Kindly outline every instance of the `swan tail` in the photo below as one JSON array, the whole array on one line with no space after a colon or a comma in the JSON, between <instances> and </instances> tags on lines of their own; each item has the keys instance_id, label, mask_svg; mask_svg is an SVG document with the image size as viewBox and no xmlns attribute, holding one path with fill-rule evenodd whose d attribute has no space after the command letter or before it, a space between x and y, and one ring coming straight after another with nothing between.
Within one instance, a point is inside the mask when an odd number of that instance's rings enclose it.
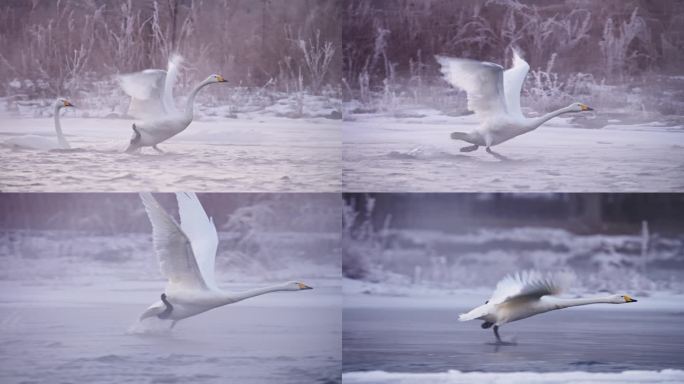
<instances>
[{"instance_id":1,"label":"swan tail","mask_svg":"<svg viewBox=\"0 0 684 384\"><path fill-rule=\"evenodd\" d=\"M485 305L475 308L467 313L466 313L459 315L459 321L467 321L479 319L483 318L489 314L489 308Z\"/></svg>"}]
</instances>

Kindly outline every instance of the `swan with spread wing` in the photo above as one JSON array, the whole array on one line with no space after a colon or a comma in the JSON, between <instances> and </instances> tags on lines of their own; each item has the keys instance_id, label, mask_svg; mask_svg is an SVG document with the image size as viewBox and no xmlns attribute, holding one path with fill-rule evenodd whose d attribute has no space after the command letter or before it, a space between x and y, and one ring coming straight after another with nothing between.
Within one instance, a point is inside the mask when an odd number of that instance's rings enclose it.
<instances>
[{"instance_id":1,"label":"swan with spread wing","mask_svg":"<svg viewBox=\"0 0 684 384\"><path fill-rule=\"evenodd\" d=\"M630 296L625 294L590 298L578 298L570 299L555 297L564 290L568 283L562 276L544 276L538 272L532 271L528 271L507 276L498 283L495 290L489 300L485 304L459 316L459 321L480 320L484 321L481 326L484 330L493 326L494 334L498 342L502 344L498 331L501 325L553 310L591 304L620 304L638 302Z\"/></svg>"},{"instance_id":2,"label":"swan with spread wing","mask_svg":"<svg viewBox=\"0 0 684 384\"><path fill-rule=\"evenodd\" d=\"M128 114L140 120L132 124L133 134L126 152L137 152L141 147L149 146L160 152L162 152L156 145L178 134L188 127L194 118L194 101L197 94L201 89L210 84L227 82L222 75L212 74L194 88L188 97L184 111L178 111L175 106L173 95L173 90L178 74L179 67L182 62L182 57L174 54L168 62L168 70L149 69L136 73L122 75L118 78L120 86L131 98Z\"/></svg>"},{"instance_id":3,"label":"swan with spread wing","mask_svg":"<svg viewBox=\"0 0 684 384\"><path fill-rule=\"evenodd\" d=\"M60 121L60 111L62 108L75 107L69 100L62 98L57 98L53 104L54 110L54 127L56 135L56 139L35 135L26 135L10 138L2 142L5 146L29 149L49 151L50 150L67 149L71 148L68 142L62 132Z\"/></svg>"},{"instance_id":4,"label":"swan with spread wing","mask_svg":"<svg viewBox=\"0 0 684 384\"><path fill-rule=\"evenodd\" d=\"M215 257L218 245L218 236L213 220L208 217L198 199L194 193L176 193L179 210L180 223L167 213L150 193L141 193L140 195L153 229L153 246L159 262L161 272L168 280L165 291L159 300L153 304L141 315L140 320L152 317L172 321L171 328L180 320L197 315L212 309L253 297L277 291L297 291L313 289L303 283L295 281L241 292L225 292L218 287L215 280Z\"/></svg>"},{"instance_id":5,"label":"swan with spread wing","mask_svg":"<svg viewBox=\"0 0 684 384\"><path fill-rule=\"evenodd\" d=\"M469 59L453 58L442 56L435 56L445 80L453 86L464 90L467 94L467 109L474 112L480 122L479 126L470 132L453 132L450 137L455 140L461 140L473 145L460 148L461 152L469 152L477 150L481 146L486 147L486 151L500 159L506 158L492 151L491 147L500 144L520 135L534 130L552 118L567 113L590 111L594 110L583 103L575 102L568 106L549 113L537 118L526 118L522 113L520 102L520 96L524 80L530 68L527 62L519 55L517 51L513 50L513 66L505 71L502 66L488 62L481 62Z\"/></svg>"}]
</instances>

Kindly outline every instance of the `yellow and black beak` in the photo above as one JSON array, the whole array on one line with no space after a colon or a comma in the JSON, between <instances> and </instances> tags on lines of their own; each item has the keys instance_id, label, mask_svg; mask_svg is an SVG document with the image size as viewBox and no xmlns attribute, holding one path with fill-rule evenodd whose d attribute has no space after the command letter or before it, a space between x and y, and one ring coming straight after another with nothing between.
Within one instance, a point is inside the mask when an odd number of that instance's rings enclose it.
<instances>
[{"instance_id":1,"label":"yellow and black beak","mask_svg":"<svg viewBox=\"0 0 684 384\"><path fill-rule=\"evenodd\" d=\"M594 109L584 104L581 104L581 111L593 111Z\"/></svg>"},{"instance_id":2,"label":"yellow and black beak","mask_svg":"<svg viewBox=\"0 0 684 384\"><path fill-rule=\"evenodd\" d=\"M637 300L632 298L632 297L628 295L624 295L625 302L628 303L633 302L637 302Z\"/></svg>"},{"instance_id":3,"label":"yellow and black beak","mask_svg":"<svg viewBox=\"0 0 684 384\"><path fill-rule=\"evenodd\" d=\"M300 289L302 290L309 289L313 289L312 287L305 285L307 284L301 283L297 283Z\"/></svg>"},{"instance_id":4,"label":"yellow and black beak","mask_svg":"<svg viewBox=\"0 0 684 384\"><path fill-rule=\"evenodd\" d=\"M72 103L66 100L63 103L64 107L75 107Z\"/></svg>"},{"instance_id":5,"label":"yellow and black beak","mask_svg":"<svg viewBox=\"0 0 684 384\"><path fill-rule=\"evenodd\" d=\"M218 82L227 82L223 76L219 75L216 76Z\"/></svg>"}]
</instances>

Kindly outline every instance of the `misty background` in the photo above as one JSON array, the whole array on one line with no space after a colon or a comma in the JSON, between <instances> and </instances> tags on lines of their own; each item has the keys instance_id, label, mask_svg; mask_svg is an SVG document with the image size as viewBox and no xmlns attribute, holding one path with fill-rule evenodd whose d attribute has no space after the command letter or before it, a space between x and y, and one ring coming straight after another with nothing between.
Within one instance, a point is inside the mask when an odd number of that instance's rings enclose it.
<instances>
[{"instance_id":1,"label":"misty background","mask_svg":"<svg viewBox=\"0 0 684 384\"><path fill-rule=\"evenodd\" d=\"M590 122L576 116L576 122L595 127L605 126L608 119L647 120L658 118L681 124L684 106L684 70L681 64L684 58L684 3L679 1L613 0L606 1L574 0L488 0L484 1L412 0L351 0L345 3L343 14L343 82L345 86L345 100L349 101L346 117L353 120L354 114L389 113L397 117L421 117L424 111L407 111L408 107L427 106L458 115L466 113L464 93L453 90L441 78L434 55L438 54L494 62L506 68L511 65L512 47L518 47L531 68L523 87L522 106L527 114L544 113L579 100L601 110L601 114Z\"/></svg>"},{"instance_id":2,"label":"misty background","mask_svg":"<svg viewBox=\"0 0 684 384\"><path fill-rule=\"evenodd\" d=\"M152 246L152 229L138 194L81 193L73 194L23 194L5 193L0 198L0 258L3 265L2 280L45 282L51 281L81 284L90 284L100 281L120 281L124 280L151 281L163 280ZM209 216L213 218L219 233L219 243L216 261L217 281L257 282L264 281L276 281L299 278L339 278L340 262L339 228L340 204L339 195L333 194L199 194L199 198ZM176 200L174 194L154 194L164 208L178 220Z\"/></svg>"},{"instance_id":3,"label":"misty background","mask_svg":"<svg viewBox=\"0 0 684 384\"><path fill-rule=\"evenodd\" d=\"M367 293L425 288L450 289L491 289L505 275L523 270L532 269L551 272L564 271L575 276L572 293L632 291L642 296L661 292L684 293L684 241L681 218L684 213L684 197L678 194L345 194L343 233L343 275L349 279L372 284L363 286Z\"/></svg>"},{"instance_id":4,"label":"misty background","mask_svg":"<svg viewBox=\"0 0 684 384\"><path fill-rule=\"evenodd\" d=\"M7 112L27 116L41 115L40 107L59 96L71 97L81 108L83 116L121 116L129 100L115 82L115 75L152 68L166 69L168 59L173 52L180 53L185 59L175 91L175 95L186 95L192 87L213 73L222 74L230 83L230 87L213 87L200 94L201 103L212 106L229 105L229 111L213 111L223 117L235 117L236 113L260 110L280 102L293 104L288 116L297 117L315 113L305 110L304 100L307 95L319 96L308 102L325 104L329 108L336 104L341 67L341 25L338 21L342 3L334 0L255 1L241 0L145 0L141 1L83 0L6 0L0 6L0 89Z\"/></svg>"}]
</instances>

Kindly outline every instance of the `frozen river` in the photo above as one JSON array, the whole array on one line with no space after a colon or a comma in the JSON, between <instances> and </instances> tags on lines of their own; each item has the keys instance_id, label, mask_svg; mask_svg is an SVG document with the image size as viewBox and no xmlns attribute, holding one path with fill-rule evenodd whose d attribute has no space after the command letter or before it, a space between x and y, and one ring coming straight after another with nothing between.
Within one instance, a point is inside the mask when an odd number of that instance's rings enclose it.
<instances>
[{"instance_id":1,"label":"frozen river","mask_svg":"<svg viewBox=\"0 0 684 384\"><path fill-rule=\"evenodd\" d=\"M601 129L572 128L565 119L558 119L531 132L492 148L509 159L501 162L480 148L477 152L461 153L459 149L469 144L449 139L452 131L470 131L476 124L474 116L458 117L438 116L418 119L367 118L343 124L343 187L345 191L413 192L417 191L436 192L460 191L464 192L546 192L561 191L565 192L604 191L616 192L655 191L659 192L680 191L684 188L684 129L650 126L611 126Z\"/></svg>"},{"instance_id":2,"label":"frozen river","mask_svg":"<svg viewBox=\"0 0 684 384\"><path fill-rule=\"evenodd\" d=\"M654 372L666 369L682 369L684 362L681 349L684 344L684 332L681 327L684 316L682 311L665 310L659 311L604 307L598 308L577 308L548 313L503 326L499 331L504 341L514 341L517 345L503 346L495 345L493 331L480 329L480 322L457 322L457 316L467 308L411 308L407 307L379 308L345 308L343 316L343 372L382 371L392 373L412 373L417 375L404 381L409 383L431 380L438 382L498 382L494 379L515 379L513 372L535 372L543 374L539 382L550 382L561 373L580 372L619 374L624 371L636 370ZM398 375L387 381L380 380L384 375L365 373L355 373L344 377L351 382L401 382ZM491 374L486 377L467 376L472 371L484 371ZM643 377L659 382L661 377L654 373ZM598 382L597 376L589 376L588 382ZM676 373L677 380L684 378L683 373ZM455 371L449 381L446 372ZM532 382L530 377L519 382Z\"/></svg>"},{"instance_id":3,"label":"frozen river","mask_svg":"<svg viewBox=\"0 0 684 384\"><path fill-rule=\"evenodd\" d=\"M340 287L336 283L326 284L319 281L309 294L290 294L286 292L264 296L213 310L199 316L179 322L172 332L142 334L129 331L139 315L160 293L149 285L142 289L139 284L118 284L113 288L94 292L93 287L63 287L31 286L15 283L3 283L0 298L0 383L20 383L260 383L267 382L290 383L335 383L340 381L341 343Z\"/></svg>"},{"instance_id":4,"label":"frozen river","mask_svg":"<svg viewBox=\"0 0 684 384\"><path fill-rule=\"evenodd\" d=\"M123 154L131 135L131 120L113 119L61 118L62 128L73 149L66 151L48 151L26 150L0 146L0 191L137 191L141 190L176 191L180 190L205 191L301 191L332 192L340 190L340 138L339 121L322 118L292 119L266 116L247 120L233 119L218 121L195 121L182 133L158 146L166 153L160 154L150 148L144 148L141 154ZM54 137L53 122L51 118L0 120L0 142L11 137L30 134Z\"/></svg>"}]
</instances>

